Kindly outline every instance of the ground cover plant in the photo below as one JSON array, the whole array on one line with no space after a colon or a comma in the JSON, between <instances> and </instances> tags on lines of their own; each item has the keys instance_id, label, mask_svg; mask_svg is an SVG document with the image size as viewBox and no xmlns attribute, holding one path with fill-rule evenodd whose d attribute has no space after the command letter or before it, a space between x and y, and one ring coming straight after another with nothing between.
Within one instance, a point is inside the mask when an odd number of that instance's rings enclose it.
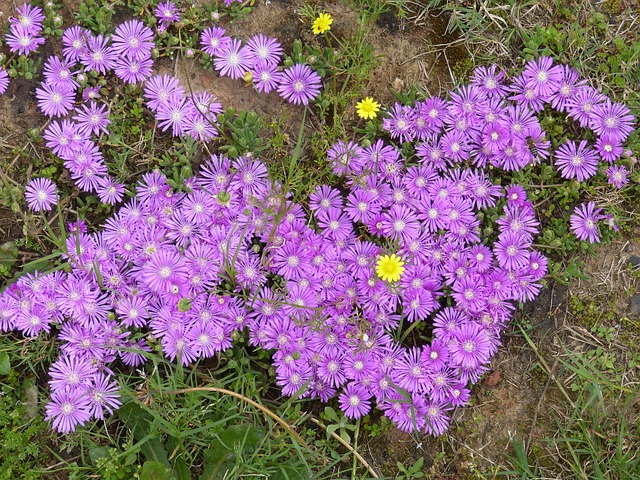
<instances>
[{"instance_id":1,"label":"ground cover plant","mask_svg":"<svg viewBox=\"0 0 640 480\"><path fill-rule=\"evenodd\" d=\"M635 173L634 117L624 103L612 101L571 68L539 55L509 78L495 66L475 68L468 84L452 90L448 99L411 93L385 109L371 97L343 95L346 87L360 90L362 79L341 65L332 41L347 49L346 41L331 34L332 16L308 6L303 13L320 46L297 43L290 49L259 33L246 40L227 35L223 26L207 26L198 13L170 4L143 5L143 20L129 19L109 27L94 21L103 8L94 3L77 17L94 32L76 26L54 29L46 34L61 37L62 55L44 58L43 78L35 93L41 113L50 118L40 140L51 152L39 167L48 173L25 182L24 201L39 219L53 251L28 272L18 273L2 293L2 330L24 340L46 337L49 349L38 368L47 368L50 396L44 413L56 431L90 436L98 421L130 429L111 450L94 437L88 456L99 469L108 465L115 477L134 474L188 477L192 467L204 476L267 470L283 477L339 467L316 458L310 464L299 450L312 448L277 414L262 430L245 423L225 428L227 403L217 400L211 417L193 411L196 400L223 392L249 402L236 378L253 357L266 374L255 381L252 394L275 382L301 426L305 418L294 399L330 400L346 419L362 419L374 405L401 430L441 435L447 429L452 410L468 401L470 389L486 370L518 303L534 300L547 273L547 258L534 249L571 252L611 236L618 229L615 207L606 212L587 197L594 188L621 189ZM153 73L153 56L197 57L203 65L265 95L272 91L305 112L287 158L261 162L269 146L259 142L257 116L229 111L210 93L194 91L174 75ZM26 5L9 21L7 70L2 85L6 90L10 77L37 75L38 64L29 58L43 42L43 24L60 25L54 4L42 9ZM118 107L139 120L138 135L162 136L174 154L157 161L158 169L127 176L131 116L117 126L108 80L120 83L120 94L138 99ZM307 118L316 115L325 125L324 140L313 137L317 179L305 182ZM200 453L190 448L205 423L223 447ZM576 274L558 257L551 262L551 275L565 280ZM367 124L350 131L340 118L352 107ZM343 442L347 422L330 407L323 414L340 425ZM548 220L535 218L542 204L547 218L557 206L568 213ZM198 385L198 370L211 366L208 376L214 386ZM298 449L281 449L281 426ZM383 11L382 3L362 14L362 23ZM196 174L191 161L199 151L204 158ZM220 10L205 11L207 22L219 20ZM185 406L163 397L178 395L186 395ZM277 467L271 462L280 454L292 459ZM226 15L241 15L244 5L232 6ZM179 22L191 14L193 22L183 30ZM142 392L134 394L131 386L143 380ZM167 421L171 411L181 412L174 423ZM64 213L76 201L75 218ZM55 185L66 174L65 191ZM255 457L267 448L267 461ZM73 198L62 193L76 187Z\"/></svg>"}]
</instances>

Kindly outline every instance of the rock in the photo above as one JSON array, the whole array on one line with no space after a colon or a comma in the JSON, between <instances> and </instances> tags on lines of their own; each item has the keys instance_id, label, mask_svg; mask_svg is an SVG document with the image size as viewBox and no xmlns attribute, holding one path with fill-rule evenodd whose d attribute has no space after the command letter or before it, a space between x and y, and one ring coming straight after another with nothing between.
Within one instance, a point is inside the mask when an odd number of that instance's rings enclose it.
<instances>
[{"instance_id":1,"label":"rock","mask_svg":"<svg viewBox=\"0 0 640 480\"><path fill-rule=\"evenodd\" d=\"M631 299L627 308L627 311L629 315L634 316L640 316L640 294L635 294Z\"/></svg>"},{"instance_id":2,"label":"rock","mask_svg":"<svg viewBox=\"0 0 640 480\"><path fill-rule=\"evenodd\" d=\"M640 256L636 255L633 255L629 258L628 262L634 270L635 269L640 269Z\"/></svg>"},{"instance_id":3,"label":"rock","mask_svg":"<svg viewBox=\"0 0 640 480\"><path fill-rule=\"evenodd\" d=\"M492 371L484 380L484 385L488 387L493 387L497 385L501 380L501 375L499 371Z\"/></svg>"}]
</instances>

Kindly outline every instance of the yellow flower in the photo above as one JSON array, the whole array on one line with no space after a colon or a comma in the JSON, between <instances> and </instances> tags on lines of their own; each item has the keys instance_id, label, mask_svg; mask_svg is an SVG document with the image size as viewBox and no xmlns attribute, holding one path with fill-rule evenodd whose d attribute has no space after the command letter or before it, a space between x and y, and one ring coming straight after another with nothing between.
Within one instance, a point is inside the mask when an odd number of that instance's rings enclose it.
<instances>
[{"instance_id":1,"label":"yellow flower","mask_svg":"<svg viewBox=\"0 0 640 480\"><path fill-rule=\"evenodd\" d=\"M314 34L322 34L329 30L330 30L330 26L333 22L333 18L329 14L325 13L320 13L314 21L312 26L312 30Z\"/></svg>"},{"instance_id":2,"label":"yellow flower","mask_svg":"<svg viewBox=\"0 0 640 480\"><path fill-rule=\"evenodd\" d=\"M375 101L371 97L367 97L356 104L357 112L360 117L364 119L372 119L376 117L377 113L380 109L379 103Z\"/></svg>"},{"instance_id":3,"label":"yellow flower","mask_svg":"<svg viewBox=\"0 0 640 480\"><path fill-rule=\"evenodd\" d=\"M376 271L377 275L384 281L391 282L395 282L400 279L405 270L404 265L405 262L399 257L394 254L390 256L386 255L381 256L377 262Z\"/></svg>"}]
</instances>

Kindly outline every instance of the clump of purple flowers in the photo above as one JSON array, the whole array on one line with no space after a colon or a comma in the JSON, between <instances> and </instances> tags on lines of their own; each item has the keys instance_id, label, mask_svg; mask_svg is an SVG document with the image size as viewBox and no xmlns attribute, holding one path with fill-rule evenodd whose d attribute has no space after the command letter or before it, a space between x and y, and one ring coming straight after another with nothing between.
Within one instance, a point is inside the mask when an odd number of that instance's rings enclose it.
<instances>
[{"instance_id":1,"label":"clump of purple flowers","mask_svg":"<svg viewBox=\"0 0 640 480\"><path fill-rule=\"evenodd\" d=\"M225 29L218 26L204 29L201 35L201 41L202 51L212 57L215 69L223 75L236 79L244 78L250 80L257 91L267 93L276 90L284 100L297 105L307 105L319 95L322 86L320 76L308 66L303 64L295 64L283 70L281 66L283 51L281 44L275 39L259 34L253 36L246 43L226 35Z\"/></svg>"},{"instance_id":2,"label":"clump of purple flowers","mask_svg":"<svg viewBox=\"0 0 640 480\"><path fill-rule=\"evenodd\" d=\"M42 30L42 23L45 18L43 11L40 7L25 3L16 9L17 16L9 18L9 33L6 34L5 39L11 52L17 53L20 55L28 55L38 49L40 45L44 44L45 38L41 36Z\"/></svg>"},{"instance_id":3,"label":"clump of purple flowers","mask_svg":"<svg viewBox=\"0 0 640 480\"><path fill-rule=\"evenodd\" d=\"M462 163L469 163L480 169L490 165L508 171L517 171L544 161L557 168L562 178L585 182L601 171L607 174L609 183L619 188L628 182L626 166L615 163L623 160L623 145L633 130L635 120L628 107L623 104L614 102L580 78L578 72L566 65L554 65L553 59L546 57L528 61L522 73L509 84L505 83L505 75L494 67L479 67L474 72L469 85L459 87L451 93L451 100L447 102L435 97L420 101L411 106L393 105L383 123L383 127L393 138L401 142L415 142L418 156L440 170L446 170ZM568 139L553 151L536 115L546 106L550 107L576 121L580 126L590 128L596 137L595 142ZM599 241L597 236L587 235L572 229L581 240Z\"/></svg>"},{"instance_id":4,"label":"clump of purple flowers","mask_svg":"<svg viewBox=\"0 0 640 480\"><path fill-rule=\"evenodd\" d=\"M539 281L546 273L546 259L529 248L538 226L531 205L524 196L504 202L499 241L490 247L480 243L478 209L496 205L503 193L478 169L457 169L442 173L428 164L404 167L398 148L380 141L365 149L354 143L335 145L327 154L350 186L344 194L325 184L310 197L309 215L301 205L291 203L279 185L269 179L265 165L250 157L231 159L214 155L182 193L174 191L160 172L145 173L134 198L106 222L102 231L89 234L81 222L68 232L67 256L72 271L24 276L0 297L1 330L17 330L30 337L50 330L52 323L60 324L61 356L51 368L52 400L46 411L58 431L68 432L92 418L100 418L120 405L110 364L117 359L131 366L145 363L149 349L144 340L149 332L160 341L165 356L186 365L231 347L233 331L248 329L249 343L273 351L277 383L286 394L327 400L338 394L347 416L358 419L376 405L401 428L440 434L447 428L451 408L464 404L469 395L468 383L477 381L500 343L499 336L511 317L514 300L530 301L540 289ZM432 321L435 327L432 343L410 348L395 343L391 334L403 322ZM393 250L405 260L406 271L398 283L383 282L374 272L378 257ZM441 300L449 295L453 305L442 309Z\"/></svg>"},{"instance_id":5,"label":"clump of purple flowers","mask_svg":"<svg viewBox=\"0 0 640 480\"><path fill-rule=\"evenodd\" d=\"M382 125L394 141L415 143L416 157L405 159L395 144L378 139L367 147L353 141L332 144L326 157L341 185L318 185L306 205L293 203L282 186L270 178L265 165L250 155L233 159L214 154L179 192L157 171L144 174L135 195L94 233L81 220L68 227L65 258L71 269L25 275L0 295L0 332L17 331L29 338L59 328L60 356L50 367L51 400L45 411L55 429L66 434L93 419L103 419L121 405L113 362L136 367L146 363L151 351L146 339L157 339L166 358L186 366L230 348L234 334L245 330L251 345L272 351L277 384L285 395L327 400L336 397L347 418L361 418L376 406L402 430L442 434L448 427L452 409L467 404L471 387L486 370L518 303L535 299L547 270L547 259L532 247L540 226L525 190L516 183L503 188L489 179L486 166L513 172L544 161L558 167L561 177L585 182L597 172L600 162L609 165L610 182L622 186L626 172L615 166L634 122L628 110L587 85L573 70L542 57L527 64L521 75L508 84L496 67L475 69L471 83L452 92L450 100L432 97L411 106L393 105ZM120 24L112 36L96 35L74 26L63 34L63 58L50 57L45 64L45 80L35 93L42 112L53 119L43 134L48 149L61 158L82 191L95 192L105 204L121 202L125 188L110 177L98 144L110 125L109 111L96 90L81 87L84 72L113 73L124 83L141 83L146 103L161 130L205 142L217 136L216 118L223 108L209 92L187 92L176 77L152 73L153 32L137 19ZM250 81L259 92L276 91L290 103L307 105L320 94L321 77L304 64L281 68L283 49L277 40L258 34L243 43L218 27L203 30L200 44L220 75ZM568 140L553 152L536 114L549 105L595 133L596 143ZM581 240L597 241L601 210L591 201L571 215L571 228ZM10 47L27 54L37 45L41 10L25 5L11 26L32 36ZM45 212L58 202L54 183L38 177L27 186L25 196L31 209ZM405 323L426 322L433 326L431 342L406 346L394 341L393 333ZM485 209L500 211L495 241L484 243L481 232ZM174 3L166 2L155 10L162 30L180 18ZM392 254L402 268L388 279L378 273L379 262Z\"/></svg>"},{"instance_id":6,"label":"clump of purple flowers","mask_svg":"<svg viewBox=\"0 0 640 480\"><path fill-rule=\"evenodd\" d=\"M42 133L47 145L55 155L61 158L76 184L82 191L96 193L104 203L115 204L122 200L125 188L110 176L99 146L100 135L108 135L109 113L106 102L101 101L98 89L84 85L85 72L93 71L106 75L112 72L125 84L143 84L148 107L154 114L160 128L177 137L190 137L200 142L208 142L217 136L217 115L222 112L222 106L214 95L204 92L187 93L177 78L167 75L154 75L152 53L155 44L152 30L137 20L129 20L117 26L113 35L96 35L78 26L67 28L62 37L63 57L51 56L45 62L43 83L35 90L40 112L54 120ZM321 86L320 76L305 65L297 65L281 71L283 48L277 40L260 34L253 36L246 42L226 36L224 28L206 28L201 34L203 51L214 57L214 63L219 73L240 80L250 74L255 88L264 94L276 90L290 103L306 105L318 96ZM20 15L10 24L26 28L35 36L40 32L43 17L41 9L24 4L18 11ZM172 2L158 4L156 12L162 14L160 21L164 27L179 19L179 12ZM0 94L7 90L8 74L0 68Z\"/></svg>"}]
</instances>

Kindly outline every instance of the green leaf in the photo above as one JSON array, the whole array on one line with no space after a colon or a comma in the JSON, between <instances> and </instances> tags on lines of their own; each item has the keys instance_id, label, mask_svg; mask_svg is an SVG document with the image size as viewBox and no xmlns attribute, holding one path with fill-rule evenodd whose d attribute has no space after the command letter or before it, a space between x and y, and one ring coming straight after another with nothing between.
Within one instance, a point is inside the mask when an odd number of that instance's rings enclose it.
<instances>
[{"instance_id":1,"label":"green leaf","mask_svg":"<svg viewBox=\"0 0 640 480\"><path fill-rule=\"evenodd\" d=\"M0 246L0 264L6 268L10 268L15 262L18 256L18 249L14 242L6 242Z\"/></svg>"},{"instance_id":2,"label":"green leaf","mask_svg":"<svg viewBox=\"0 0 640 480\"><path fill-rule=\"evenodd\" d=\"M96 466L98 461L103 458L108 458L110 455L110 448L105 446L100 447L96 447L89 450L89 457L92 465Z\"/></svg>"},{"instance_id":3,"label":"green leaf","mask_svg":"<svg viewBox=\"0 0 640 480\"><path fill-rule=\"evenodd\" d=\"M169 466L168 455L160 438L159 432L152 432L150 427L153 417L142 409L139 405L131 401L124 404L121 408L117 410L117 416L132 430L134 437L140 443L140 451L144 456L146 460L151 460Z\"/></svg>"},{"instance_id":4,"label":"green leaf","mask_svg":"<svg viewBox=\"0 0 640 480\"><path fill-rule=\"evenodd\" d=\"M171 436L167 440L166 445L167 451L173 452L170 460L174 473L179 480L190 480L191 476L190 471L184 459L185 449L178 438Z\"/></svg>"},{"instance_id":5,"label":"green leaf","mask_svg":"<svg viewBox=\"0 0 640 480\"><path fill-rule=\"evenodd\" d=\"M200 478L202 480L219 480L223 479L228 471L233 468L236 458L235 451L250 452L256 449L264 436L264 432L256 428L252 425L244 425L240 424L231 426L218 434L218 438L213 440L209 448L203 452L204 460L203 472Z\"/></svg>"},{"instance_id":6,"label":"green leaf","mask_svg":"<svg viewBox=\"0 0 640 480\"><path fill-rule=\"evenodd\" d=\"M6 352L0 352L0 375L8 375L11 371L11 367L8 353Z\"/></svg>"},{"instance_id":7,"label":"green leaf","mask_svg":"<svg viewBox=\"0 0 640 480\"><path fill-rule=\"evenodd\" d=\"M146 461L143 465L139 478L141 480L171 480L172 476L170 470L162 463L157 462L153 461Z\"/></svg>"}]
</instances>

